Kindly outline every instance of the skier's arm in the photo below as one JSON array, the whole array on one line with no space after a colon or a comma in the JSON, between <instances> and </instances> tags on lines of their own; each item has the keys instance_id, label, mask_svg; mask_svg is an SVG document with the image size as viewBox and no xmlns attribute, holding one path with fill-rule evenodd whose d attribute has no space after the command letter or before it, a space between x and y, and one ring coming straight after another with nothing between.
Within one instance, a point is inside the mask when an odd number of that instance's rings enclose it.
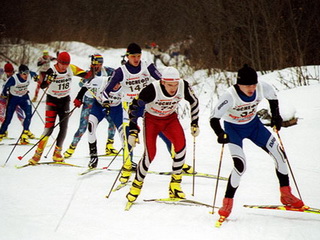
<instances>
[{"instance_id":1,"label":"skier's arm","mask_svg":"<svg viewBox=\"0 0 320 240\"><path fill-rule=\"evenodd\" d=\"M189 102L191 109L191 126L194 126L198 127L199 113L199 102L194 92L190 86L187 81L183 80L184 81L185 99L186 100Z\"/></svg>"},{"instance_id":2,"label":"skier's arm","mask_svg":"<svg viewBox=\"0 0 320 240\"><path fill-rule=\"evenodd\" d=\"M1 95L2 96L7 97L9 92L10 87L15 85L15 81L13 77L10 77L6 82L4 86L3 85L3 89Z\"/></svg>"},{"instance_id":3,"label":"skier's arm","mask_svg":"<svg viewBox=\"0 0 320 240\"><path fill-rule=\"evenodd\" d=\"M161 74L157 69L153 63L151 63L147 68L150 74L154 79L159 80L161 79Z\"/></svg>"},{"instance_id":4,"label":"skier's arm","mask_svg":"<svg viewBox=\"0 0 320 240\"><path fill-rule=\"evenodd\" d=\"M150 84L144 88L140 93L132 102L132 103L129 108L130 130L135 130L140 131L138 126L137 124L138 118L142 116L144 111L145 106L146 104L151 102L155 99L156 93L153 84Z\"/></svg>"}]
</instances>

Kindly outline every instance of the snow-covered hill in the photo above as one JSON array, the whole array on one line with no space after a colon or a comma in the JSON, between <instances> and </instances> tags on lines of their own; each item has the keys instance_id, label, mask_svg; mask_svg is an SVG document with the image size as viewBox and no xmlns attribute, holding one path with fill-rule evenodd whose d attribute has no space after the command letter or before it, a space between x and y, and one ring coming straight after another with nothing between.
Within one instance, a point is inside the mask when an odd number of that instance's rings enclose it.
<instances>
[{"instance_id":1,"label":"snow-covered hill","mask_svg":"<svg viewBox=\"0 0 320 240\"><path fill-rule=\"evenodd\" d=\"M129 185L118 192L112 192L109 198L106 198L118 172L106 170L82 176L78 174L86 169L64 166L38 166L16 170L15 165L24 165L33 154L34 148L28 153L30 146L19 146L15 148L5 167L0 169L0 238L5 240L72 239L78 240L87 239L116 239L120 240L137 239L181 239L185 240L204 239L236 239L240 240L261 239L288 239L293 240L308 239L315 240L320 238L320 215L313 214L266 210L243 209L243 204L279 204L279 189L272 158L250 142L246 140L244 148L248 161L248 166L235 197L235 204L228 222L218 229L213 226L219 214L209 214L212 209L204 207L171 205L143 202L144 199L167 197L170 177L149 174L146 178L141 194L129 212L124 211L126 200L125 196L129 190ZM281 107L285 108L289 105L299 119L298 124L281 130L280 134L303 199L307 205L320 208L320 150L319 146L320 126L320 83L315 83L311 85L292 89L278 88ZM181 119L186 132L187 142L187 163L192 164L195 149L196 171L217 174L221 147L209 125L210 106L216 102L216 97L212 92L213 88L211 78L203 78L202 85L194 86L201 102L200 115L200 135L196 139L196 146L193 150L193 142L190 132L188 115ZM98 52L105 56L105 65L116 67L120 66L121 57L124 53L125 49L96 49L80 43L70 44L72 62L86 69L89 65L88 55ZM192 177L184 177L182 186L188 198L209 204L213 202L216 179L195 178L195 193L192 197ZM163 142L159 140L157 155L149 170L169 171L172 162ZM86 167L89 160L87 138L85 133L74 155L68 162ZM69 145L78 126L80 109L76 109L71 118L65 148ZM227 147L225 149L222 162L221 175L227 177L232 169L232 161ZM107 122L103 121L99 126L98 133L99 153L103 153L107 134ZM37 113L33 118L30 130L39 137L44 127ZM15 116L9 128L9 135L16 138L20 135L22 127ZM0 145L1 155L0 165L5 163L14 146ZM226 181L219 181L217 205L221 205L226 185ZM278 83L276 72L260 77ZM133 151L137 162L143 151L141 144ZM50 160L52 153L47 146L42 161ZM107 166L111 158L100 158L99 167ZM121 159L117 160L110 166L115 169L120 169ZM76 94L79 88L75 77L72 96ZM38 110L40 116L44 117L44 103L41 103ZM119 149L121 145L117 135L115 146ZM32 98L35 84L32 84L30 94ZM35 49L39 55L44 47ZM20 162L16 157L26 155ZM295 187L291 179L292 188L296 194ZM200 76L198 71L193 78ZM144 51L145 58L150 56ZM35 65L29 67L35 70ZM2 142L8 143L9 139Z\"/></svg>"}]
</instances>

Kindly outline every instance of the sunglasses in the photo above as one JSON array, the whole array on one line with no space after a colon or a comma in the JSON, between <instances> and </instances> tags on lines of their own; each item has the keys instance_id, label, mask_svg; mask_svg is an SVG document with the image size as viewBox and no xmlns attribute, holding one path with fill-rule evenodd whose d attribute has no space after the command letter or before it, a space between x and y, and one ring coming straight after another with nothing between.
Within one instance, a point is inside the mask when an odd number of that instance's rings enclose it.
<instances>
[{"instance_id":1,"label":"sunglasses","mask_svg":"<svg viewBox=\"0 0 320 240\"><path fill-rule=\"evenodd\" d=\"M20 74L27 75L29 74L29 70L24 71L20 72Z\"/></svg>"}]
</instances>

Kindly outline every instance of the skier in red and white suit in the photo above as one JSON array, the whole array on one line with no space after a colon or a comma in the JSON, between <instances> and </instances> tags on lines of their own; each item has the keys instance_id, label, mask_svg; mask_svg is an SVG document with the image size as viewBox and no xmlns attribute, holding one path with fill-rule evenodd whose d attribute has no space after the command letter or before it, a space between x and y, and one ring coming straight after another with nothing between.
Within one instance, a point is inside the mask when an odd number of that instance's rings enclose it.
<instances>
[{"instance_id":1,"label":"skier in red and white suit","mask_svg":"<svg viewBox=\"0 0 320 240\"><path fill-rule=\"evenodd\" d=\"M130 123L130 128L128 142L133 148L138 140L139 128L136 121L144 114L144 138L145 150L141 160L139 161L134 182L127 196L128 202L134 202L140 193L144 179L147 173L148 169L156 154L156 144L157 136L162 133L172 142L175 152L172 168L173 173L169 187L169 196L173 198L186 198L181 188L180 184L182 179L181 174L183 164L184 164L186 152L186 142L183 128L180 123L176 112L179 102L183 99L187 100L190 104L191 108L191 134L195 137L199 135L198 118L199 109L198 106L198 100L187 81L181 79L178 70L172 67L166 67L163 72L161 80L152 83L145 87L133 101L130 107L129 113Z\"/></svg>"}]
</instances>

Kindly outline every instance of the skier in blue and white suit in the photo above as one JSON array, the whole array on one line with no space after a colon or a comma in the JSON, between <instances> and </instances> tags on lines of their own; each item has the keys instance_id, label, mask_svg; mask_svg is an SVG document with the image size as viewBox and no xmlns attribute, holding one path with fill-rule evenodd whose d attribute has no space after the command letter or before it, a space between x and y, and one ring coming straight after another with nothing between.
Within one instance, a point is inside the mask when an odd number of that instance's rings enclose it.
<instances>
[{"instance_id":1,"label":"skier in blue and white suit","mask_svg":"<svg viewBox=\"0 0 320 240\"><path fill-rule=\"evenodd\" d=\"M232 208L234 195L239 185L241 176L243 175L246 169L246 158L243 151L243 141L246 137L273 157L275 161L276 173L280 184L281 202L285 205L301 208L305 205L301 200L292 195L289 181L288 170L285 159L284 154L275 138L267 128L262 123L257 115L257 106L265 97L269 102L272 116L271 125L276 131L280 130L282 123L282 119L279 112L278 102L276 93L272 86L265 82L259 81L255 70L245 64L243 68L238 71L237 84L229 88L221 97L211 113L210 122L212 128L218 137L218 142L222 144L228 143L230 152L234 163L234 167L230 175L225 195L222 206L219 211L220 216L227 217L230 215ZM224 118L224 131L221 126L220 118Z\"/></svg>"},{"instance_id":2,"label":"skier in blue and white suit","mask_svg":"<svg viewBox=\"0 0 320 240\"><path fill-rule=\"evenodd\" d=\"M19 66L19 73L15 74L8 79L3 88L1 96L8 98L8 100L5 119L1 127L0 132L0 140L4 136L12 119L14 111L15 111L17 106L21 107L25 114L25 118L23 124L23 132L21 135L20 144L29 144L29 138L34 138L34 135L30 132L29 128L31 121L32 113L32 109L28 91L29 93L28 89L31 79L38 75L34 72L31 72L27 66L23 64Z\"/></svg>"},{"instance_id":3,"label":"skier in blue and white suit","mask_svg":"<svg viewBox=\"0 0 320 240\"><path fill-rule=\"evenodd\" d=\"M103 95L103 91L108 81L109 77L100 76L102 77L96 77L84 84L82 88L79 92L74 102L80 102L80 106L84 94L88 92L96 96L93 100L92 107L88 119L88 129L89 133L88 137L90 156L90 161L88 165L89 168L96 168L98 163L96 130L99 124L105 117L109 122L110 118L118 130L120 134L122 141L124 138L122 124L123 115L122 114L122 109L121 100L122 98L121 85L117 84L110 93L107 100Z\"/></svg>"}]
</instances>

